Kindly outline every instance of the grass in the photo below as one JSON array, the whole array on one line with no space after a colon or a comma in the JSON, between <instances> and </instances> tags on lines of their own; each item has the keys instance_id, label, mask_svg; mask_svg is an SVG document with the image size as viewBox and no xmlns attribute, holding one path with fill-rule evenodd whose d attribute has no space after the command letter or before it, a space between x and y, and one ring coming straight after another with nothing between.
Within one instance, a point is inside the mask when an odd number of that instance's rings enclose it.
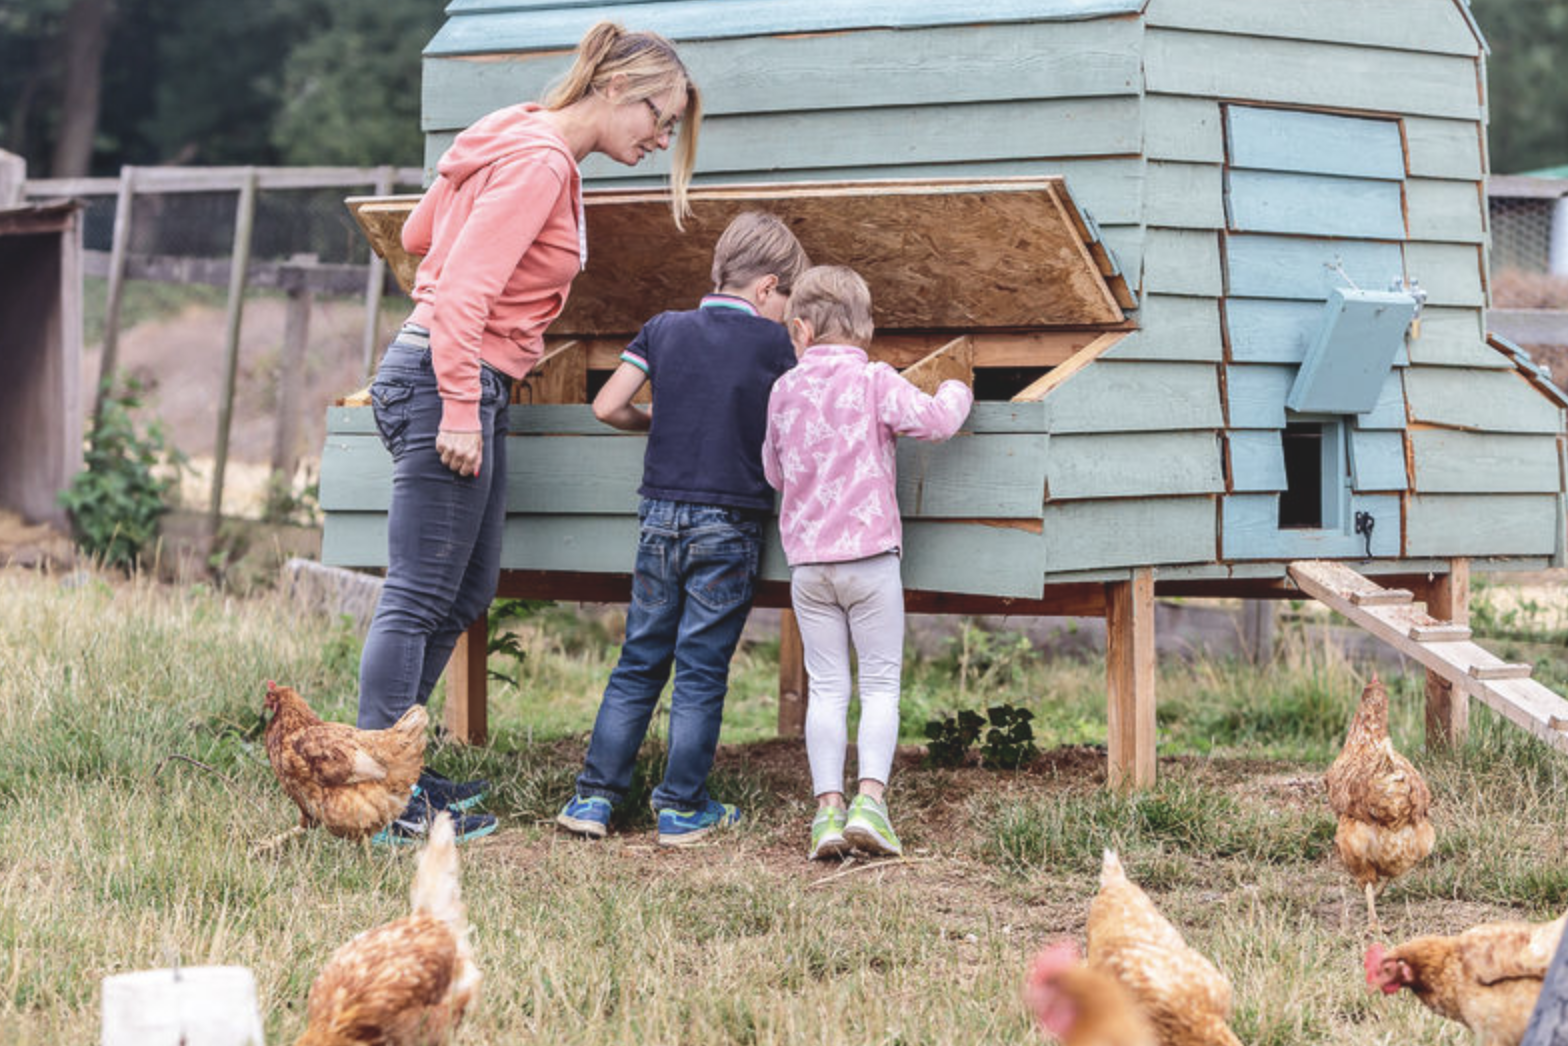
<instances>
[{"instance_id":1,"label":"grass","mask_svg":"<svg viewBox=\"0 0 1568 1046\"><path fill-rule=\"evenodd\" d=\"M1334 859L1320 775L1335 753L1365 673L1308 632L1291 632L1268 669L1215 660L1161 663L1159 787L1124 797L1104 791L1103 663L1046 659L1015 637L963 631L944 654L907 665L903 733L912 745L932 715L1008 702L1030 709L1045 753L1022 773L921 768L916 750L902 750L890 794L911 861L835 872L802 859L810 800L801 745L772 739L777 643L749 643L737 657L714 791L745 808L749 822L734 838L691 854L655 848L645 804L633 798L609 841L591 845L558 836L547 823L570 789L602 686L616 655L617 620L551 607L516 624L523 660L498 659L490 748L433 745L430 761L448 774L492 777L502 831L464 850L464 884L486 981L483 1002L459 1036L459 1043L1037 1043L1018 997L1023 968L1042 942L1081 934L1104 847L1111 846L1189 940L1231 976L1237 1032L1249 1045L1467 1043L1468 1035L1403 998L1370 997L1360 981L1362 901ZM251 859L249 845L293 823L258 743L264 680L290 681L328 718L352 720L359 641L344 622L309 618L274 594L240 600L215 589L1 571L0 596L0 1041L19 1044L96 1041L103 976L178 962L243 964L256 973L269 1043L291 1042L302 1028L304 995L324 960L344 939L404 912L412 854L346 845L319 832L278 855ZM1394 738L1433 785L1438 851L1385 894L1379 910L1395 939L1503 917L1544 918L1568 905L1568 859L1561 840L1568 762L1478 708L1469 745L1455 753L1424 751L1420 678L1390 681ZM661 747L656 735L639 761L639 797L657 780ZM1556 667L1561 649L1539 643L1542 662Z\"/></svg>"}]
</instances>

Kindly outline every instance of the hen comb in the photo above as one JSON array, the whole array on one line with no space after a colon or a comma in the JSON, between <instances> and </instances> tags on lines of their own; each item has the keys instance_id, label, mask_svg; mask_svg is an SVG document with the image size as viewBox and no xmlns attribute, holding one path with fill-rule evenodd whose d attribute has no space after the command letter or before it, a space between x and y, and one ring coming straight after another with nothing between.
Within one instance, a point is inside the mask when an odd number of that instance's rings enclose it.
<instances>
[{"instance_id":1,"label":"hen comb","mask_svg":"<svg viewBox=\"0 0 1568 1046\"><path fill-rule=\"evenodd\" d=\"M1379 975L1386 953L1384 947L1379 943L1373 943L1367 950L1364 961L1364 967L1368 986L1372 988L1379 987L1381 979Z\"/></svg>"}]
</instances>

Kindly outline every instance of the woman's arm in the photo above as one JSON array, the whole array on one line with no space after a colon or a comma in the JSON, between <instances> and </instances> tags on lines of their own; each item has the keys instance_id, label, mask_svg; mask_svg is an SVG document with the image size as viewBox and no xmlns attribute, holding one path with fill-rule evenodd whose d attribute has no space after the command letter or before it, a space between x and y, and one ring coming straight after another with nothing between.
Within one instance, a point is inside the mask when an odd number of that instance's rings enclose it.
<instances>
[{"instance_id":1,"label":"woman's arm","mask_svg":"<svg viewBox=\"0 0 1568 1046\"><path fill-rule=\"evenodd\" d=\"M647 376L642 369L632 363L622 362L606 382L593 401L593 413L598 420L615 428L627 431L647 431L652 423L650 413L632 404L632 399L647 381Z\"/></svg>"}]
</instances>

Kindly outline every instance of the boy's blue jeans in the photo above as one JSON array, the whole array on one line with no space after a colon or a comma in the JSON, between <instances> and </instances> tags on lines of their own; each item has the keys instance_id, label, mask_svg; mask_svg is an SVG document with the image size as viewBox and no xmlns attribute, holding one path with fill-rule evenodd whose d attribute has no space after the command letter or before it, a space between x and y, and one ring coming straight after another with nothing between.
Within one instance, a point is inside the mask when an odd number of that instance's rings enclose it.
<instances>
[{"instance_id":1,"label":"boy's blue jeans","mask_svg":"<svg viewBox=\"0 0 1568 1046\"><path fill-rule=\"evenodd\" d=\"M668 760L664 779L652 794L653 809L699 809L709 799L706 784L717 746L731 660L753 600L760 556L762 515L732 508L645 498L639 510L641 528L624 644L598 712L583 770L577 781L577 794L621 802L630 787L634 762L673 664L675 674L668 729Z\"/></svg>"},{"instance_id":2,"label":"boy's blue jeans","mask_svg":"<svg viewBox=\"0 0 1568 1046\"><path fill-rule=\"evenodd\" d=\"M381 438L393 458L392 498L388 516L388 568L385 583L363 648L357 726L365 730L388 727L415 703L426 703L460 635L489 605L497 589L506 499L506 452L510 380L488 367L481 367L480 421L485 438L479 475L463 477L443 464L434 446L443 410L426 338L418 328L404 328L386 351L371 389L374 414Z\"/></svg>"}]
</instances>

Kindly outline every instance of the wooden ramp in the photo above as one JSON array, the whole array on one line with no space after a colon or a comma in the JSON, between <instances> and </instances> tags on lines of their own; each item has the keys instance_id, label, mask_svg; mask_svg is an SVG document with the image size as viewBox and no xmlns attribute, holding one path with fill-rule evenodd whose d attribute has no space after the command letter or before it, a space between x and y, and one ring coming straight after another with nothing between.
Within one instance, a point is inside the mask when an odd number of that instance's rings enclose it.
<instances>
[{"instance_id":1,"label":"wooden ramp","mask_svg":"<svg viewBox=\"0 0 1568 1046\"><path fill-rule=\"evenodd\" d=\"M1451 682L1456 687L1557 749L1568 752L1568 700L1531 678L1532 665L1506 663L1471 640L1469 627L1433 618L1408 590L1385 588L1340 562L1315 560L1291 562L1288 572L1298 588Z\"/></svg>"}]
</instances>

